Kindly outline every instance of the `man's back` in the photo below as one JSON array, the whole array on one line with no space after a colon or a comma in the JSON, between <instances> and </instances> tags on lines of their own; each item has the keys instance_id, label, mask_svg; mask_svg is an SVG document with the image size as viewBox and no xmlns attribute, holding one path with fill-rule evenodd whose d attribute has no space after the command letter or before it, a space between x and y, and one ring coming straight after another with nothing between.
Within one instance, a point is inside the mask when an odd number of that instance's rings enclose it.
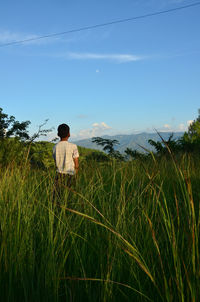
<instances>
[{"instance_id":1,"label":"man's back","mask_svg":"<svg viewBox=\"0 0 200 302\"><path fill-rule=\"evenodd\" d=\"M53 156L56 164L57 170L57 172L65 174L74 175L75 173L75 168L74 159L79 157L79 155L78 150L76 145L68 142L69 141L60 141L54 146L53 151Z\"/></svg>"}]
</instances>

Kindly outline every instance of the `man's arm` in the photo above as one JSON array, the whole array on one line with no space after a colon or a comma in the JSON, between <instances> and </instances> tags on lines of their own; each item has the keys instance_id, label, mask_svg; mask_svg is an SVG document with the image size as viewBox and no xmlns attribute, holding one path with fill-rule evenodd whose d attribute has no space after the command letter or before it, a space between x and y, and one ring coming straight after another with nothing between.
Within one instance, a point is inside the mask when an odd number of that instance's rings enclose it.
<instances>
[{"instance_id":1,"label":"man's arm","mask_svg":"<svg viewBox=\"0 0 200 302\"><path fill-rule=\"evenodd\" d=\"M79 158L77 157L73 159L74 161L75 169L76 175L78 173L79 165Z\"/></svg>"}]
</instances>

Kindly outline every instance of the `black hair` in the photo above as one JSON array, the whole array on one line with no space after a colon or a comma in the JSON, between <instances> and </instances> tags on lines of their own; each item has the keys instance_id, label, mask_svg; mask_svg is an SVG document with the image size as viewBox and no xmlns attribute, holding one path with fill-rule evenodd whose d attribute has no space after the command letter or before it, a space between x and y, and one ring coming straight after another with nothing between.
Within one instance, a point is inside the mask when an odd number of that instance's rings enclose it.
<instances>
[{"instance_id":1,"label":"black hair","mask_svg":"<svg viewBox=\"0 0 200 302\"><path fill-rule=\"evenodd\" d=\"M64 138L68 136L70 128L69 127L67 124L62 124L58 126L58 135L60 138Z\"/></svg>"}]
</instances>

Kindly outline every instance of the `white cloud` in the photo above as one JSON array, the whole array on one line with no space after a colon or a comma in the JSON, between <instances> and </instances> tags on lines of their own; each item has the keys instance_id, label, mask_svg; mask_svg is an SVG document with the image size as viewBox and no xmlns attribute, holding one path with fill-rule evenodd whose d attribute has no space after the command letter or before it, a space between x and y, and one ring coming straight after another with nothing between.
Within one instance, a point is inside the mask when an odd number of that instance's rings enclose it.
<instances>
[{"instance_id":1,"label":"white cloud","mask_svg":"<svg viewBox=\"0 0 200 302\"><path fill-rule=\"evenodd\" d=\"M99 123L93 123L92 127L93 125L93 128L98 129L102 129L100 130L106 129L110 129L112 128L105 123L103 122Z\"/></svg>"},{"instance_id":2,"label":"white cloud","mask_svg":"<svg viewBox=\"0 0 200 302\"><path fill-rule=\"evenodd\" d=\"M188 128L194 121L192 120L188 120L187 123Z\"/></svg>"},{"instance_id":3,"label":"white cloud","mask_svg":"<svg viewBox=\"0 0 200 302\"><path fill-rule=\"evenodd\" d=\"M169 124L165 124L164 127L164 128L168 130L172 128L171 127Z\"/></svg>"},{"instance_id":4,"label":"white cloud","mask_svg":"<svg viewBox=\"0 0 200 302\"><path fill-rule=\"evenodd\" d=\"M65 54L66 58L78 60L105 60L114 61L120 63L130 62L137 61L144 59L144 57L131 54L107 54L89 53L80 53L70 52L70 53Z\"/></svg>"},{"instance_id":5,"label":"white cloud","mask_svg":"<svg viewBox=\"0 0 200 302\"><path fill-rule=\"evenodd\" d=\"M191 125L192 122L193 124L193 120L189 120L185 123L181 123L177 125L171 126L169 124L165 124L162 128L159 129L159 131L163 131L178 132L180 131L181 132L187 131L189 126Z\"/></svg>"},{"instance_id":6,"label":"white cloud","mask_svg":"<svg viewBox=\"0 0 200 302\"><path fill-rule=\"evenodd\" d=\"M165 123L162 127L158 127L154 126L151 128L153 129L149 128L149 132L153 132L152 131L154 132L155 130L159 132L172 132L173 130L171 126L172 125L170 125L166 123L166 125Z\"/></svg>"},{"instance_id":7,"label":"white cloud","mask_svg":"<svg viewBox=\"0 0 200 302\"><path fill-rule=\"evenodd\" d=\"M101 136L105 134L108 130L112 129L111 127L104 122L100 122L102 123L93 123L91 128L89 129L84 129L78 132L80 133L76 134L71 134L71 138L75 140L79 140L83 139L90 138L97 136Z\"/></svg>"},{"instance_id":8,"label":"white cloud","mask_svg":"<svg viewBox=\"0 0 200 302\"><path fill-rule=\"evenodd\" d=\"M110 129L112 128L105 123L103 122L99 125L102 127L106 129Z\"/></svg>"},{"instance_id":9,"label":"white cloud","mask_svg":"<svg viewBox=\"0 0 200 302\"><path fill-rule=\"evenodd\" d=\"M177 125L173 125L173 126L169 124L165 124L161 127L152 127L153 130L155 130L155 129L160 132L182 132L187 131L188 128L188 122L192 122L190 121L189 121L186 123L181 123ZM150 132L152 132L151 129Z\"/></svg>"}]
</instances>

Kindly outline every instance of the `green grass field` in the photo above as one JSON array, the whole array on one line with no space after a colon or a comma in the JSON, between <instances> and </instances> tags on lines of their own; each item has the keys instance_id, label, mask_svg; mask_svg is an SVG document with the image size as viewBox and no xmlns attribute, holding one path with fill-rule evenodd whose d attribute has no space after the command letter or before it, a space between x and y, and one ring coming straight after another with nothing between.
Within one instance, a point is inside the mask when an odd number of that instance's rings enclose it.
<instances>
[{"instance_id":1,"label":"green grass field","mask_svg":"<svg viewBox=\"0 0 200 302\"><path fill-rule=\"evenodd\" d=\"M6 168L1 168L0 179L0 211L1 215L0 228L0 301L7 301L102 301L106 302L139 301L200 301L200 281L199 242L200 220L199 212L200 190L200 157L182 156L175 160L171 157L163 159L150 159L142 161L122 162L113 161L102 163L82 160L76 186L71 190L65 189L65 196L56 199L57 204L52 204L55 172L51 167L47 170L32 168L25 161L17 165L12 163Z\"/></svg>"}]
</instances>

